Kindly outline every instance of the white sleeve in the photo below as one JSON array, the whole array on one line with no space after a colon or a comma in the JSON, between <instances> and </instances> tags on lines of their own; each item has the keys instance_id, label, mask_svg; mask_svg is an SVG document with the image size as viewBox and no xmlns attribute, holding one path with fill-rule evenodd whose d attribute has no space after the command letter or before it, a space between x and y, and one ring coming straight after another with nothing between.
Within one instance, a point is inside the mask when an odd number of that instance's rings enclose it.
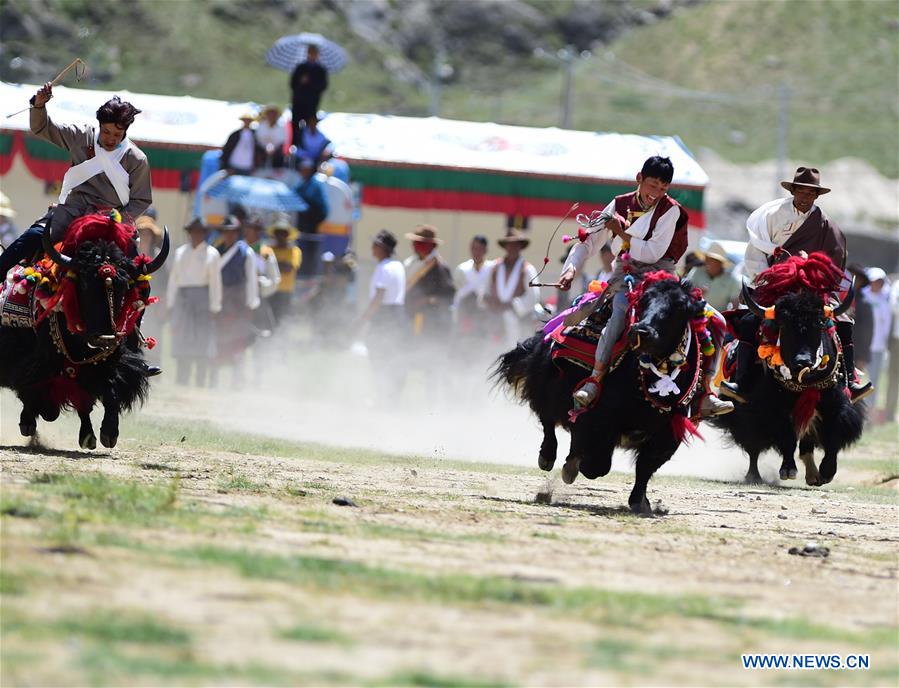
<instances>
[{"instance_id":1,"label":"white sleeve","mask_svg":"<svg viewBox=\"0 0 899 688\"><path fill-rule=\"evenodd\" d=\"M516 313L531 313L536 305L540 302L541 295L541 291L539 287L526 287L525 291L521 296L513 298L512 302L513 308ZM528 262L523 267L525 286L536 278L537 272L536 268Z\"/></svg>"},{"instance_id":2,"label":"white sleeve","mask_svg":"<svg viewBox=\"0 0 899 688\"><path fill-rule=\"evenodd\" d=\"M680 208L675 205L670 208L657 222L649 239L642 239L635 237L630 237L630 253L632 258L640 262L649 264L658 262L664 255L670 246L680 215Z\"/></svg>"},{"instance_id":3,"label":"white sleeve","mask_svg":"<svg viewBox=\"0 0 899 688\"><path fill-rule=\"evenodd\" d=\"M255 252L249 247L247 251L244 268L245 273L246 295L246 305L250 310L254 310L259 307L260 303L258 278L255 257Z\"/></svg>"},{"instance_id":4,"label":"white sleeve","mask_svg":"<svg viewBox=\"0 0 899 688\"><path fill-rule=\"evenodd\" d=\"M214 254L209 254L211 259L207 259L207 268L209 271L209 304L211 313L219 313L222 309L222 300L223 292L221 276L221 258L217 251L213 248Z\"/></svg>"},{"instance_id":5,"label":"white sleeve","mask_svg":"<svg viewBox=\"0 0 899 688\"><path fill-rule=\"evenodd\" d=\"M602 247L609 242L610 236L610 232L604 228L591 234L583 244L576 238L563 267L562 272L573 266L579 275L582 271L584 265L589 258L596 255ZM603 213L610 214L615 214L615 203L614 199L604 208Z\"/></svg>"},{"instance_id":6,"label":"white sleeve","mask_svg":"<svg viewBox=\"0 0 899 688\"><path fill-rule=\"evenodd\" d=\"M171 309L175 302L179 285L179 269L180 259L183 254L176 251L175 254L175 259L170 273L165 296L165 306L167 309Z\"/></svg>"}]
</instances>

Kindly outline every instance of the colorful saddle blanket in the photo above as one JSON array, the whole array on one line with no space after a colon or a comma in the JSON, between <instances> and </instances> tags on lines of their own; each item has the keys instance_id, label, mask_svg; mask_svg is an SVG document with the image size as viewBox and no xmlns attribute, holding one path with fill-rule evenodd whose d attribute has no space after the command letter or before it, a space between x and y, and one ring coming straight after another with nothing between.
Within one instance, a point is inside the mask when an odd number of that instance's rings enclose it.
<instances>
[{"instance_id":1,"label":"colorful saddle blanket","mask_svg":"<svg viewBox=\"0 0 899 688\"><path fill-rule=\"evenodd\" d=\"M594 368L596 350L600 336L611 314L611 306L608 304L600 308L579 324L566 327L561 324L548 335L552 342L551 349L551 356L553 361L566 360L589 371ZM616 367L620 360L627 351L628 331L626 327L613 349L611 363L612 368Z\"/></svg>"},{"instance_id":2,"label":"colorful saddle blanket","mask_svg":"<svg viewBox=\"0 0 899 688\"><path fill-rule=\"evenodd\" d=\"M0 326L16 328L31 328L34 323L32 307L32 299L34 291L35 282L29 280L24 276L25 267L16 267L11 273L8 279L4 280L0 289Z\"/></svg>"}]
</instances>

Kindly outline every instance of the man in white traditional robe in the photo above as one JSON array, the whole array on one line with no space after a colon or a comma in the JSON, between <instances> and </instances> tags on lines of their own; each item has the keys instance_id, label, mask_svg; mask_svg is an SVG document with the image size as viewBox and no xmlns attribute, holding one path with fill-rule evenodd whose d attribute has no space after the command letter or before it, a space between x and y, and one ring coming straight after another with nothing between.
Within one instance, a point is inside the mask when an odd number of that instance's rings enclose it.
<instances>
[{"instance_id":1,"label":"man in white traditional robe","mask_svg":"<svg viewBox=\"0 0 899 688\"><path fill-rule=\"evenodd\" d=\"M63 239L70 223L76 218L97 210L118 209L127 222L139 217L152 202L150 170L145 154L127 138L127 130L141 110L115 96L97 110L98 126L58 125L49 118L45 105L52 97L52 85L48 82L31 98L30 125L32 134L68 151L71 165L64 177L58 205L26 231L0 255L0 277L5 277L6 273L20 261L31 257L41 250L43 232L49 228L51 242L57 243Z\"/></svg>"},{"instance_id":2,"label":"man in white traditional robe","mask_svg":"<svg viewBox=\"0 0 899 688\"><path fill-rule=\"evenodd\" d=\"M540 288L528 286L537 276L537 269L523 258L522 252L531 242L520 230L509 229L506 236L496 242L507 252L504 257L496 260L492 267L487 300L489 307L501 316L503 345L509 348L514 347L519 341L533 335L535 330L535 309L541 298Z\"/></svg>"}]
</instances>

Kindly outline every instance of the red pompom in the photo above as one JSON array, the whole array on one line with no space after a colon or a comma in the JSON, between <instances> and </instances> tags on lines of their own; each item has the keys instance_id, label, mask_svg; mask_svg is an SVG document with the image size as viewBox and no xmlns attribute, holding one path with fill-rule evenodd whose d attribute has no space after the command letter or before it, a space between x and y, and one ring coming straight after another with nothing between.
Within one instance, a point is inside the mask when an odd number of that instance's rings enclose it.
<instances>
[{"instance_id":1,"label":"red pompom","mask_svg":"<svg viewBox=\"0 0 899 688\"><path fill-rule=\"evenodd\" d=\"M583 228L579 228L578 231L578 238L581 243L585 243L589 236L589 233Z\"/></svg>"}]
</instances>

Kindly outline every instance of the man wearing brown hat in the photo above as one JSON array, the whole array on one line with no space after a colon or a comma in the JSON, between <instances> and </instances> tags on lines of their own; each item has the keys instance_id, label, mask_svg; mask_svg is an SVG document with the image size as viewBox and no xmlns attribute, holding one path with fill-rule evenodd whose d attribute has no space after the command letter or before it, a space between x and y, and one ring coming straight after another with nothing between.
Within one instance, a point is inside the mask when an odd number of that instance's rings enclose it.
<instances>
[{"instance_id":1,"label":"man wearing brown hat","mask_svg":"<svg viewBox=\"0 0 899 688\"><path fill-rule=\"evenodd\" d=\"M510 228L505 236L497 241L507 254L494 263L486 298L489 309L501 315L503 330L503 341L508 346L513 347L522 339L533 334L534 328L534 309L540 299L540 288L528 286L537 276L537 269L523 258L522 252L531 242L520 230Z\"/></svg>"},{"instance_id":2,"label":"man wearing brown hat","mask_svg":"<svg viewBox=\"0 0 899 688\"><path fill-rule=\"evenodd\" d=\"M406 308L413 325L413 334L417 337L424 337L439 341L446 341L451 329L451 307L455 294L455 288L450 267L439 254L439 246L442 242L437 236L436 228L429 225L418 225L413 233L405 234L406 238L412 240L413 254L403 262L406 272L405 298Z\"/></svg>"},{"instance_id":3,"label":"man wearing brown hat","mask_svg":"<svg viewBox=\"0 0 899 688\"><path fill-rule=\"evenodd\" d=\"M845 269L846 257L846 241L841 231L814 202L819 196L827 193L831 190L820 185L820 174L817 168L798 167L792 182L784 181L780 184L793 195L789 198L782 198L766 203L754 211L748 218L749 245L746 250L744 273L750 280L777 261L777 256L797 255L802 251L808 254L817 251L825 252L840 269Z\"/></svg>"},{"instance_id":4,"label":"man wearing brown hat","mask_svg":"<svg viewBox=\"0 0 899 688\"><path fill-rule=\"evenodd\" d=\"M791 193L791 197L773 200L756 209L747 220L749 240L745 255L744 275L750 280L775 263L790 256L823 251L839 269L845 270L847 254L846 240L842 232L815 203L816 199L832 190L820 184L820 174L818 168L798 167L792 181L782 181L781 186ZM846 368L850 373L849 389L854 403L873 391L870 383L860 384L854 365L854 348L852 339L853 321L849 312L839 317L836 326L841 341ZM720 394L738 401L745 401L739 389L739 382L744 372L754 361L754 349L742 341L738 349L737 383L723 382Z\"/></svg>"}]
</instances>

